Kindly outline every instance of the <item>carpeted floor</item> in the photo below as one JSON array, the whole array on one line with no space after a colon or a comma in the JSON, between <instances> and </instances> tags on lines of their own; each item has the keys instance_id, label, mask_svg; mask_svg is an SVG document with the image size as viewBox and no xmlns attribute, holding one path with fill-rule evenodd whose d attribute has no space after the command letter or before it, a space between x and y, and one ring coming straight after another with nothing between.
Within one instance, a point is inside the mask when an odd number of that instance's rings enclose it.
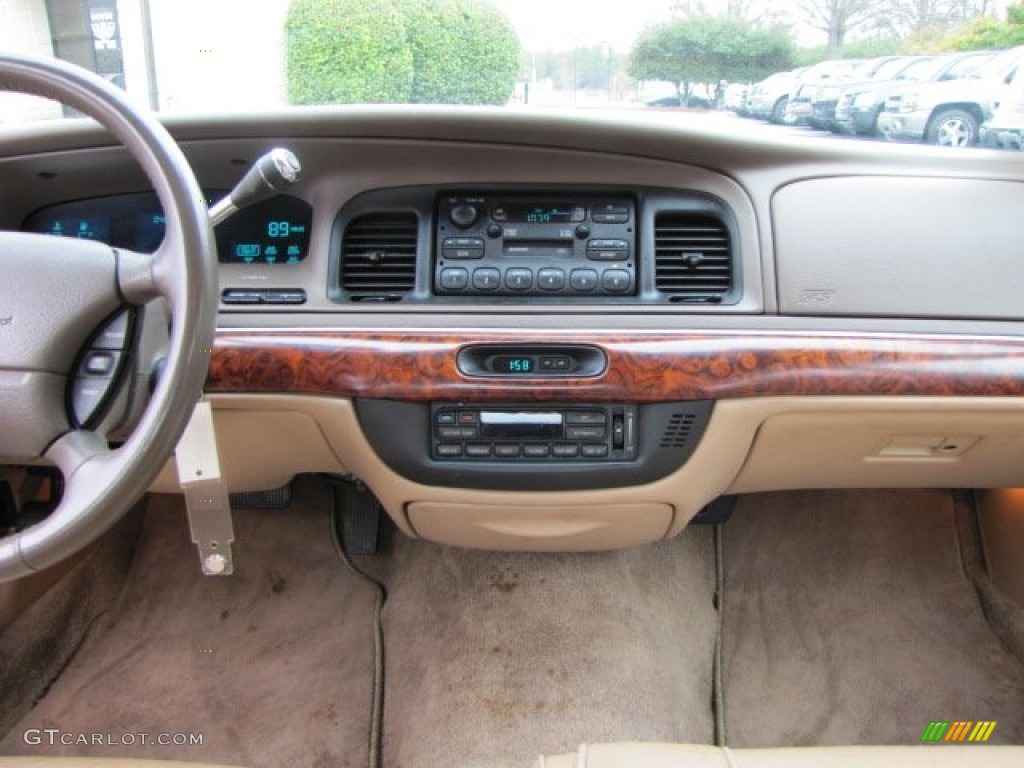
<instances>
[{"instance_id":1,"label":"carpeted floor","mask_svg":"<svg viewBox=\"0 0 1024 768\"><path fill-rule=\"evenodd\" d=\"M639 740L711 743L713 736L711 677L715 629L713 601L713 551L710 528L693 528L674 540L649 547L608 553L547 555L470 552L399 539L385 613L385 635L388 652L388 681L385 714L384 765L394 767L447 766L500 768L529 765L537 755L573 751L580 742Z\"/></svg>"},{"instance_id":2,"label":"carpeted floor","mask_svg":"<svg viewBox=\"0 0 1024 768\"><path fill-rule=\"evenodd\" d=\"M728 744L735 747L853 744L908 744L917 742L930 720L997 720L991 743L1024 743L1024 670L986 624L976 593L964 573L957 537L954 504L947 491L879 491L771 493L744 498L725 530L724 684Z\"/></svg>"},{"instance_id":3,"label":"carpeted floor","mask_svg":"<svg viewBox=\"0 0 1024 768\"><path fill-rule=\"evenodd\" d=\"M326 491L319 486L300 485L298 502L286 511L239 510L235 516L236 575L223 578L202 577L180 502L173 497L155 497L150 504L138 552L118 612L92 634L47 696L0 741L0 752L30 755L58 754L196 760L270 768L285 766L365 766L372 676L371 590L344 569L332 545ZM22 734L26 728L56 728L72 734L202 733L203 746L69 746L25 745Z\"/></svg>"},{"instance_id":4,"label":"carpeted floor","mask_svg":"<svg viewBox=\"0 0 1024 768\"><path fill-rule=\"evenodd\" d=\"M260 768L366 765L372 678L372 590L344 568L332 546L328 487L304 479L289 510L236 512L237 575L227 579L201 577L179 500L164 496L151 500L132 566L84 565L107 581L104 600L67 625L68 638L51 661L74 658L41 701L0 740L0 754L63 754L217 761ZM458 550L391 535L379 556L358 561L388 585L384 624L387 659L383 762L387 768L527 766L538 753L568 753L580 742L636 740L712 743L714 736L711 683L715 627L712 530L695 526L673 541L621 552L562 555L511 554ZM931 491L846 491L754 495L744 498L725 531L724 684L728 744L735 747L916 742L930 720L996 720L992 743L1024 743L1024 668L991 631L963 569L951 494ZM203 746L51 746L24 744L25 728L56 728L70 734L202 733ZM81 591L71 579L33 609L53 623ZM43 694L28 665L2 671L4 685ZM108 549L117 565L136 539L130 525Z\"/></svg>"}]
</instances>

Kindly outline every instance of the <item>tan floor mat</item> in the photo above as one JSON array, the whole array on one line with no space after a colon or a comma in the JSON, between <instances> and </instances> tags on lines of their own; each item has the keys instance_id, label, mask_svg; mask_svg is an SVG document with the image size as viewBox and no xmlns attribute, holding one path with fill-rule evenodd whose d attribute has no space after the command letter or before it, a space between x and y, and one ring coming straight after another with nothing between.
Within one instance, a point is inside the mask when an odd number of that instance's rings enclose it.
<instances>
[{"instance_id":1,"label":"tan floor mat","mask_svg":"<svg viewBox=\"0 0 1024 768\"><path fill-rule=\"evenodd\" d=\"M240 510L236 515L236 575L223 578L201 576L180 503L175 497L155 497L147 515L138 554L116 619L95 631L46 697L0 743L0 754L139 757L220 762L267 768L286 766L365 766L372 668L372 591L345 570L332 546L326 492L321 486L299 485L300 499L287 511ZM54 746L25 744L23 733L28 728L56 728L75 737L79 734L135 735L133 746ZM138 734L202 734L202 746L142 746Z\"/></svg>"},{"instance_id":2,"label":"tan floor mat","mask_svg":"<svg viewBox=\"0 0 1024 768\"><path fill-rule=\"evenodd\" d=\"M712 742L711 677L715 625L713 603L713 549L710 529L693 528L674 540L632 550L570 555L508 554L460 550L399 539L384 617L388 665L384 752L385 766L487 766L491 768L529 765L536 755L571 751L583 741L646 740Z\"/></svg>"},{"instance_id":3,"label":"tan floor mat","mask_svg":"<svg viewBox=\"0 0 1024 768\"><path fill-rule=\"evenodd\" d=\"M996 720L991 743L1024 743L1024 668L1001 644L983 618L976 593L964 574L956 533L952 495L941 491L877 491L769 493L744 498L724 532L725 573L724 672L728 744L737 747L918 743L930 721Z\"/></svg>"}]
</instances>

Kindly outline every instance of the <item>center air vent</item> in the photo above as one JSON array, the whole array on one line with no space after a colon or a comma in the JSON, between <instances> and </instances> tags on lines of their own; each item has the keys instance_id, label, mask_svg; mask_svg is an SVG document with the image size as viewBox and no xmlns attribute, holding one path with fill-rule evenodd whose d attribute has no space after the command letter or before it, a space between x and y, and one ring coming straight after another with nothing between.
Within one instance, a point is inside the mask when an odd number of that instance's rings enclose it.
<instances>
[{"instance_id":1,"label":"center air vent","mask_svg":"<svg viewBox=\"0 0 1024 768\"><path fill-rule=\"evenodd\" d=\"M341 270L341 286L353 299L398 300L415 287L418 232L418 220L414 213L371 213L354 218L346 228L343 240Z\"/></svg>"},{"instance_id":2,"label":"center air vent","mask_svg":"<svg viewBox=\"0 0 1024 768\"><path fill-rule=\"evenodd\" d=\"M729 230L719 218L705 213L679 212L665 212L657 214L655 221L656 288L662 293L669 295L673 301L701 303L720 303L733 288L732 251Z\"/></svg>"}]
</instances>

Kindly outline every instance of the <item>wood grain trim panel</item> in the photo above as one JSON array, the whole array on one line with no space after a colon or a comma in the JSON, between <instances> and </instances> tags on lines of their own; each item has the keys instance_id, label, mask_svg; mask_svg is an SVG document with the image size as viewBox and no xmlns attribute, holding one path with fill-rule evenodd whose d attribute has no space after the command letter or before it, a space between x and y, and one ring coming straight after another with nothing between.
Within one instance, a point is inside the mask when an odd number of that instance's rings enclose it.
<instances>
[{"instance_id":1,"label":"wood grain trim panel","mask_svg":"<svg viewBox=\"0 0 1024 768\"><path fill-rule=\"evenodd\" d=\"M412 331L222 330L217 333L206 390L221 393L294 393L413 400L533 401L568 400L653 402L671 400L737 398L759 396L814 395L1024 396L1024 339L971 337L755 333L728 332L680 334L541 333ZM470 343L594 344L606 352L609 364L606 373L590 379L494 379L463 376L454 365L458 349Z\"/></svg>"}]
</instances>

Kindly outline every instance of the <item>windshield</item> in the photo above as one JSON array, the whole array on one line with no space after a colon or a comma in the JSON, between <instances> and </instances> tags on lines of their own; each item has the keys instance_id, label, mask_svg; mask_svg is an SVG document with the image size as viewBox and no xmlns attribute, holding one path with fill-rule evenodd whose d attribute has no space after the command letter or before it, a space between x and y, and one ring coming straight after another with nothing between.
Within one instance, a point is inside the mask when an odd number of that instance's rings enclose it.
<instances>
[{"instance_id":1,"label":"windshield","mask_svg":"<svg viewBox=\"0 0 1024 768\"><path fill-rule=\"evenodd\" d=\"M528 108L672 109L719 112L784 121L777 113L751 115L747 101L758 84L793 82L801 66L800 79L951 79L972 72L991 56L990 50L1024 42L1024 6L1004 2L906 3L895 0L853 4L819 0L634 0L624 5L581 0L152 0L5 0L0 49L62 58L96 72L126 90L132 99L164 114L208 115L348 104L434 104ZM3 93L0 97L0 123L71 117L70 110ZM937 53L972 51L946 71L950 59Z\"/></svg>"},{"instance_id":2,"label":"windshield","mask_svg":"<svg viewBox=\"0 0 1024 768\"><path fill-rule=\"evenodd\" d=\"M1002 78L1007 76L1011 70L1021 58L1024 53L1024 49L1013 49L1002 53L994 57L985 59L978 65L973 67L962 76L973 79L981 79Z\"/></svg>"}]
</instances>

